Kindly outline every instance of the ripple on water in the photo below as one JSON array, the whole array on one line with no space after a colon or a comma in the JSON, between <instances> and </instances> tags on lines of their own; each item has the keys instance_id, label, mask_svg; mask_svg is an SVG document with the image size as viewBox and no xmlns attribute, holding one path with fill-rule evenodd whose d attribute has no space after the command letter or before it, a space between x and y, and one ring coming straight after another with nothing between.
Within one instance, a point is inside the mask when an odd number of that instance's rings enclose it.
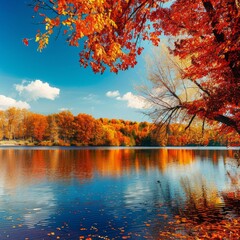
<instances>
[{"instance_id":1,"label":"ripple on water","mask_svg":"<svg viewBox=\"0 0 240 240\"><path fill-rule=\"evenodd\" d=\"M226 151L179 149L127 149L103 149L59 150L37 149L39 150L9 149L1 154L5 157L0 159L1 178L0 197L0 239L57 239L75 239L90 237L94 239L126 239L130 237L134 239L158 239L159 233L172 225L169 223L176 223L174 232L184 232L184 224L191 220L197 223L219 221L223 219L239 216L239 207L233 207L230 202L226 203L222 197L222 190L227 189L229 182L226 175L224 159L231 158L231 152Z\"/></svg>"}]
</instances>

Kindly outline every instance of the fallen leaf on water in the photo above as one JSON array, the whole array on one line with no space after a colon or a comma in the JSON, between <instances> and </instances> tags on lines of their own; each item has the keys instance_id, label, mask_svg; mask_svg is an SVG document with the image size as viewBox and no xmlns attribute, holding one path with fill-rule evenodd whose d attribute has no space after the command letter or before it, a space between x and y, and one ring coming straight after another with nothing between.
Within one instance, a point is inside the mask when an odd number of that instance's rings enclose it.
<instances>
[{"instance_id":1,"label":"fallen leaf on water","mask_svg":"<svg viewBox=\"0 0 240 240\"><path fill-rule=\"evenodd\" d=\"M50 236L54 236L56 234L53 232L51 232L46 235Z\"/></svg>"},{"instance_id":2,"label":"fallen leaf on water","mask_svg":"<svg viewBox=\"0 0 240 240\"><path fill-rule=\"evenodd\" d=\"M181 221L181 222L186 223L187 221L187 219L186 218L182 218Z\"/></svg>"}]
</instances>

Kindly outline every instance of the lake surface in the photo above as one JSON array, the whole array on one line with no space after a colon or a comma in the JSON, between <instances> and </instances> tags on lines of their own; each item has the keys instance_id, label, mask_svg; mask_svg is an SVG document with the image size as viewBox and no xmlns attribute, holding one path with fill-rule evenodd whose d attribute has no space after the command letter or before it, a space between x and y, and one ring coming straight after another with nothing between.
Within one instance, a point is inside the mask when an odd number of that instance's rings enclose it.
<instances>
[{"instance_id":1,"label":"lake surface","mask_svg":"<svg viewBox=\"0 0 240 240\"><path fill-rule=\"evenodd\" d=\"M239 216L239 208L227 206L222 196L222 192L229 191L239 186L234 185L231 177L235 177L234 154L239 149L208 149L202 148L196 149L158 148L40 148L5 147L0 149L0 239L115 239L162 239L159 234L163 231L184 231L179 223L179 229L171 230L171 223L175 218L194 219L199 222L208 221L214 222L221 218Z\"/></svg>"}]
</instances>

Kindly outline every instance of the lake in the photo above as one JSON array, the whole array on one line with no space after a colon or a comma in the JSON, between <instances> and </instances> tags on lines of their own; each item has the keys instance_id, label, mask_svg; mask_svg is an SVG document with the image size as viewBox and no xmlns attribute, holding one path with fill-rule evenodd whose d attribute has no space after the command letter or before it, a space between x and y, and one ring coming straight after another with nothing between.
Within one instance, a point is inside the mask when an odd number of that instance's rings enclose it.
<instances>
[{"instance_id":1,"label":"lake","mask_svg":"<svg viewBox=\"0 0 240 240\"><path fill-rule=\"evenodd\" d=\"M228 149L224 148L116 148L47 148L1 147L0 155L0 239L132 239L166 239L161 236L161 232L168 231L184 233L183 223L191 219L197 222L214 222L220 219L239 217L239 206L230 206L224 200L222 192L233 191L240 186L232 181L237 173L234 164L234 155L239 148Z\"/></svg>"}]
</instances>

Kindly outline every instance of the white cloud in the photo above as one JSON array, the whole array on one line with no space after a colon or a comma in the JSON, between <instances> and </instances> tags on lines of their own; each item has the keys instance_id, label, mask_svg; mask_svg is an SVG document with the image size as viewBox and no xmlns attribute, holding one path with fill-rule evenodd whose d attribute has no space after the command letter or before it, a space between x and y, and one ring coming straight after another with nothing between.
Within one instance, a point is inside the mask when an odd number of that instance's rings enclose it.
<instances>
[{"instance_id":1,"label":"white cloud","mask_svg":"<svg viewBox=\"0 0 240 240\"><path fill-rule=\"evenodd\" d=\"M97 96L93 94L89 93L91 94L86 95L88 96L83 97L83 100L90 101L95 100Z\"/></svg>"},{"instance_id":2,"label":"white cloud","mask_svg":"<svg viewBox=\"0 0 240 240\"><path fill-rule=\"evenodd\" d=\"M36 100L40 98L43 98L53 100L60 94L60 90L59 88L51 87L46 81L45 83L40 80L34 80L36 81L31 81L29 84L25 85L27 81L23 81L22 84L16 84L15 87L19 94L29 100Z\"/></svg>"},{"instance_id":3,"label":"white cloud","mask_svg":"<svg viewBox=\"0 0 240 240\"><path fill-rule=\"evenodd\" d=\"M117 90L115 91L108 91L106 94L107 97L114 98L117 100L122 101L127 101L127 106L130 108L141 109L145 109L150 108L150 104L147 100L147 99L141 96L133 94L132 92L128 92L121 96L119 91Z\"/></svg>"},{"instance_id":4,"label":"white cloud","mask_svg":"<svg viewBox=\"0 0 240 240\"><path fill-rule=\"evenodd\" d=\"M149 103L148 102L145 98L141 96L135 95L131 92L128 92L122 96L123 97L119 96L116 99L118 100L127 101L127 105L129 108L144 109L148 108L149 107Z\"/></svg>"},{"instance_id":5,"label":"white cloud","mask_svg":"<svg viewBox=\"0 0 240 240\"><path fill-rule=\"evenodd\" d=\"M65 107L57 109L61 112L64 111L71 111L73 109L71 108L72 109L67 108L63 108Z\"/></svg>"},{"instance_id":6,"label":"white cloud","mask_svg":"<svg viewBox=\"0 0 240 240\"><path fill-rule=\"evenodd\" d=\"M106 94L107 97L111 97L114 98L120 96L120 94L118 90L114 91L108 91Z\"/></svg>"},{"instance_id":7,"label":"white cloud","mask_svg":"<svg viewBox=\"0 0 240 240\"><path fill-rule=\"evenodd\" d=\"M117 100L123 101L127 101L127 106L130 108L141 109L145 109L150 107L150 103L144 97L136 95L131 92L128 92L122 96L120 94L118 90L114 91L108 91L106 94L107 97L115 98Z\"/></svg>"},{"instance_id":8,"label":"white cloud","mask_svg":"<svg viewBox=\"0 0 240 240\"><path fill-rule=\"evenodd\" d=\"M5 110L9 108L10 107L14 107L24 109L29 109L30 107L30 105L26 102L21 101L17 101L14 99L9 97L3 96L5 95L0 95L0 108L1 110Z\"/></svg>"}]
</instances>

